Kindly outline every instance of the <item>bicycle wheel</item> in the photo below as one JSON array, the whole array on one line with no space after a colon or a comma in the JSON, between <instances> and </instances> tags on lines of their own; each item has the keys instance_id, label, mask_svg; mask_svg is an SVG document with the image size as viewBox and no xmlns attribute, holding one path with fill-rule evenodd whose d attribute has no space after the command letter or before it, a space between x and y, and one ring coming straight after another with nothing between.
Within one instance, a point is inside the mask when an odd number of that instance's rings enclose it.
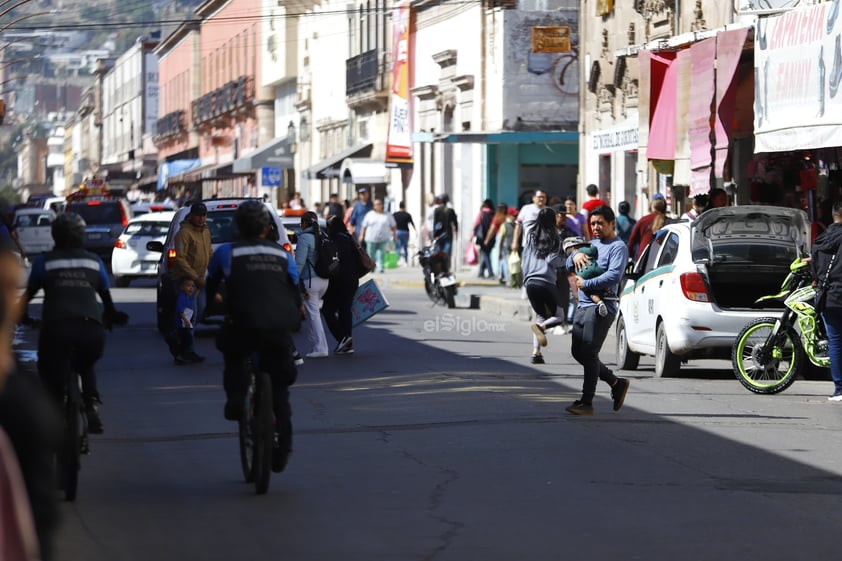
<instances>
[{"instance_id":1,"label":"bicycle wheel","mask_svg":"<svg viewBox=\"0 0 842 561\"><path fill-rule=\"evenodd\" d=\"M254 481L257 494L265 494L268 489L271 472L272 454L274 442L274 418L271 380L268 373L260 372L256 377L256 407L254 419L255 433L255 440L253 460Z\"/></svg>"},{"instance_id":2,"label":"bicycle wheel","mask_svg":"<svg viewBox=\"0 0 842 561\"><path fill-rule=\"evenodd\" d=\"M246 483L252 483L254 479L253 459L255 435L254 430L254 425L255 411L254 407L255 401L255 387L254 378L252 375L244 402L243 411L239 420L239 444L241 464L243 475Z\"/></svg>"},{"instance_id":3,"label":"bicycle wheel","mask_svg":"<svg viewBox=\"0 0 842 561\"><path fill-rule=\"evenodd\" d=\"M792 327L782 327L775 337L774 341L769 340L779 319L770 317L757 319L749 323L738 335L732 351L732 363L736 377L744 387L755 393L764 394L774 394L783 391L792 384L803 363L803 356L799 337Z\"/></svg>"},{"instance_id":4,"label":"bicycle wheel","mask_svg":"<svg viewBox=\"0 0 842 561\"><path fill-rule=\"evenodd\" d=\"M66 398L64 415L65 429L64 438L58 456L58 474L60 478L60 487L64 490L65 500L71 502L75 500L77 494L81 447L83 436L83 422L81 418L81 406L78 392L72 392Z\"/></svg>"}]
</instances>

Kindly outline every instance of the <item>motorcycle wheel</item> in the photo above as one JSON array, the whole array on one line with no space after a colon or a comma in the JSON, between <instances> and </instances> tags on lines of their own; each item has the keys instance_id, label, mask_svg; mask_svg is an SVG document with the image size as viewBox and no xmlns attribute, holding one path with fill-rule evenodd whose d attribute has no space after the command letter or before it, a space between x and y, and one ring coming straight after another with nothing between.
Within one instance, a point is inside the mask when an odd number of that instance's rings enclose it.
<instances>
[{"instance_id":1,"label":"motorcycle wheel","mask_svg":"<svg viewBox=\"0 0 842 561\"><path fill-rule=\"evenodd\" d=\"M426 292L431 301L435 303L438 301L438 297L437 290L436 286L431 282L429 273L425 272L424 284Z\"/></svg>"},{"instance_id":2,"label":"motorcycle wheel","mask_svg":"<svg viewBox=\"0 0 842 561\"><path fill-rule=\"evenodd\" d=\"M443 289L444 300L446 304L449 309L455 308L455 286L448 286Z\"/></svg>"},{"instance_id":3,"label":"motorcycle wheel","mask_svg":"<svg viewBox=\"0 0 842 561\"><path fill-rule=\"evenodd\" d=\"M779 319L770 317L757 319L747 324L738 335L732 350L732 364L736 377L745 388L757 394L775 394L783 391L791 385L802 368L804 358L798 334L791 326L782 326L774 343L766 350L767 344Z\"/></svg>"}]
</instances>

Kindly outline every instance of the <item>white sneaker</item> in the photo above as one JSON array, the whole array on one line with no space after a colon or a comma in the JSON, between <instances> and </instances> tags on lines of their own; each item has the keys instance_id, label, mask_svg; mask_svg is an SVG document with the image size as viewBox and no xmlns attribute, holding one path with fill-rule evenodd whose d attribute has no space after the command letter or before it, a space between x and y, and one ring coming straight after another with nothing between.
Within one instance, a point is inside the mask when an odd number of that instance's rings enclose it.
<instances>
[{"instance_id":1,"label":"white sneaker","mask_svg":"<svg viewBox=\"0 0 842 561\"><path fill-rule=\"evenodd\" d=\"M327 357L329 353L325 352L312 352L305 355L306 358L320 358Z\"/></svg>"},{"instance_id":2,"label":"white sneaker","mask_svg":"<svg viewBox=\"0 0 842 561\"><path fill-rule=\"evenodd\" d=\"M842 394L836 395L838 394L831 395L833 396L828 397L828 401L837 402L842 402Z\"/></svg>"}]
</instances>

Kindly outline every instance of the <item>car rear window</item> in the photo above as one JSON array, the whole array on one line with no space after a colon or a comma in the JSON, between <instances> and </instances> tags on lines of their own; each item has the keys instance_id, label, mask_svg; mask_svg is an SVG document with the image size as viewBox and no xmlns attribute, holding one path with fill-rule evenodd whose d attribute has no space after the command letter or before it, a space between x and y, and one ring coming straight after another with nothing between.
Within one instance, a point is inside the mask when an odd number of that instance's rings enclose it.
<instances>
[{"instance_id":1,"label":"car rear window","mask_svg":"<svg viewBox=\"0 0 842 561\"><path fill-rule=\"evenodd\" d=\"M142 237L157 237L166 236L169 228L170 222L135 222L128 225L124 234Z\"/></svg>"},{"instance_id":2,"label":"car rear window","mask_svg":"<svg viewBox=\"0 0 842 561\"><path fill-rule=\"evenodd\" d=\"M206 223L210 232L212 243L217 244L233 242L236 234L236 226L234 220L234 215L235 209L227 210L217 210L208 213Z\"/></svg>"},{"instance_id":3,"label":"car rear window","mask_svg":"<svg viewBox=\"0 0 842 561\"><path fill-rule=\"evenodd\" d=\"M72 203L68 205L67 210L78 214L85 220L86 224L92 225L120 224L123 222L122 215L119 203L115 202L97 202L97 204L79 203Z\"/></svg>"},{"instance_id":4,"label":"car rear window","mask_svg":"<svg viewBox=\"0 0 842 561\"><path fill-rule=\"evenodd\" d=\"M51 224L51 216L47 213L42 214L31 214L17 215L15 219L15 226L24 228L38 226L42 226L49 227Z\"/></svg>"}]
</instances>

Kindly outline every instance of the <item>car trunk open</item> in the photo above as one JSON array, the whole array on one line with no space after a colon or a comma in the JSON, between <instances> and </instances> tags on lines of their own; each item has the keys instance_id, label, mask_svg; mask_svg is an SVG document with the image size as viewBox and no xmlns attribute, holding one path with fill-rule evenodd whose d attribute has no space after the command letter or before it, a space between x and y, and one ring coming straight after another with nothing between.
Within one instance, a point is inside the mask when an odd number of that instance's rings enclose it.
<instances>
[{"instance_id":1,"label":"car trunk open","mask_svg":"<svg viewBox=\"0 0 842 561\"><path fill-rule=\"evenodd\" d=\"M706 280L713 301L720 307L726 309L742 308L747 309L782 307L781 303L773 301L756 304L758 298L779 292L781 284L789 271L791 263L809 250L809 225L804 211L782 207L746 206L714 209L704 212L693 224L691 229L693 260Z\"/></svg>"}]
</instances>

